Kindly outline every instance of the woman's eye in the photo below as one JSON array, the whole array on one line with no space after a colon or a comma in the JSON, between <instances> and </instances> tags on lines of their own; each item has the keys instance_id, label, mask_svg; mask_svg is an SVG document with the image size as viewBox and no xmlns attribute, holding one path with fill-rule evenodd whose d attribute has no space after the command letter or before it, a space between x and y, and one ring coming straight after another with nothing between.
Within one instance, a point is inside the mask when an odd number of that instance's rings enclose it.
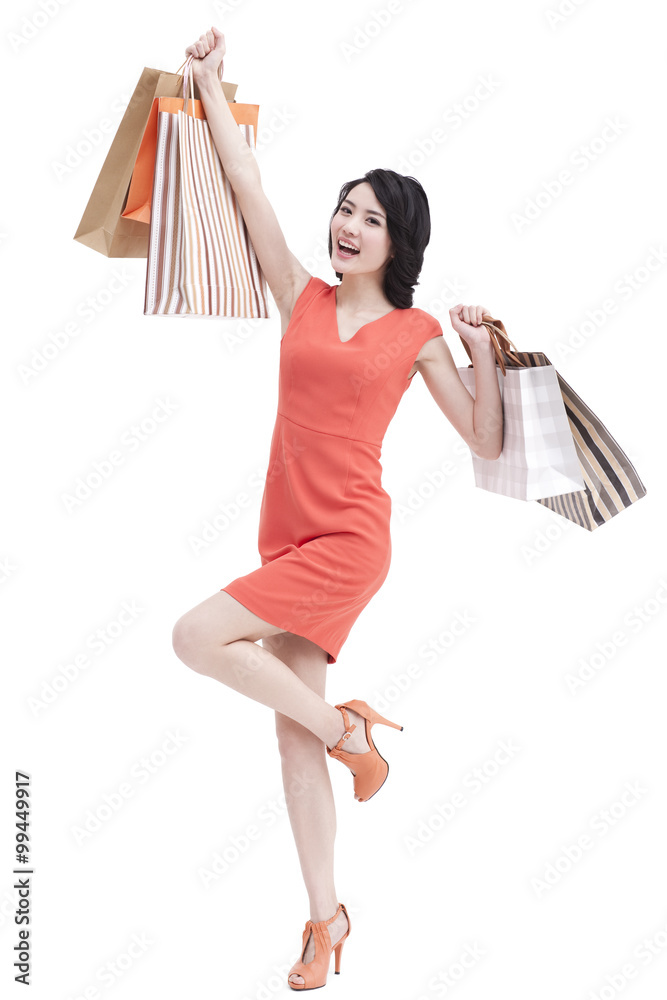
<instances>
[{"instance_id":1,"label":"woman's eye","mask_svg":"<svg viewBox=\"0 0 667 1000\"><path fill-rule=\"evenodd\" d=\"M343 213L351 214L351 210L346 206L342 206L340 210ZM379 226L379 220L374 217L369 217L367 221L370 221Z\"/></svg>"}]
</instances>

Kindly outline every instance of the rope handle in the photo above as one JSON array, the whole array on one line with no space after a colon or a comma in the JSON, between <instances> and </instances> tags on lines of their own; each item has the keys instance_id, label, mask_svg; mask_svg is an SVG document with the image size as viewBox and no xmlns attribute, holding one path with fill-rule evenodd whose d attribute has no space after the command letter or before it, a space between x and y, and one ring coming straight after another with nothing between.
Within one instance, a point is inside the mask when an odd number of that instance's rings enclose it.
<instances>
[{"instance_id":1,"label":"rope handle","mask_svg":"<svg viewBox=\"0 0 667 1000\"><path fill-rule=\"evenodd\" d=\"M194 75L191 71L193 56L189 56L186 62L183 77L183 109L184 115L188 113L189 98L192 99L194 110ZM188 82L189 84L189 95L188 92Z\"/></svg>"},{"instance_id":2,"label":"rope handle","mask_svg":"<svg viewBox=\"0 0 667 1000\"><path fill-rule=\"evenodd\" d=\"M179 76L183 69L183 88L184 112L186 110L188 95L187 96L188 82L190 82L191 93L193 94L193 79L194 75L191 71L194 56L190 55L186 59L176 72ZM220 81L222 81L224 58L220 63L218 70L218 76Z\"/></svg>"},{"instance_id":3,"label":"rope handle","mask_svg":"<svg viewBox=\"0 0 667 1000\"><path fill-rule=\"evenodd\" d=\"M482 315L482 324L487 328L493 348L497 364L500 368L504 377L506 373L506 360L510 361L513 367L527 367L527 365L516 356L510 348L514 348L514 352L519 350L508 336L502 321L492 318L487 312ZM471 347L461 335L459 336L471 361L472 357Z\"/></svg>"}]
</instances>

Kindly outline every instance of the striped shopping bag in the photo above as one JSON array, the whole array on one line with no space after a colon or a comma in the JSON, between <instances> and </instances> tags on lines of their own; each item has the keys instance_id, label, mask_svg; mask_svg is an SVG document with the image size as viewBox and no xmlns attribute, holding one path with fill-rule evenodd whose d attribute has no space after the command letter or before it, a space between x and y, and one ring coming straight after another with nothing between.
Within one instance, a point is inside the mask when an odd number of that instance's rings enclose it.
<instances>
[{"instance_id":1,"label":"striped shopping bag","mask_svg":"<svg viewBox=\"0 0 667 1000\"><path fill-rule=\"evenodd\" d=\"M157 98L157 140L150 212L150 228L144 310L145 315L188 315L257 318L269 317L266 283L232 187L225 174L206 121L202 103L187 96L182 98ZM258 106L229 102L228 106L251 149L256 145Z\"/></svg>"},{"instance_id":2,"label":"striped shopping bag","mask_svg":"<svg viewBox=\"0 0 667 1000\"><path fill-rule=\"evenodd\" d=\"M558 373L559 382L585 484L583 489L560 495L543 498L538 501L555 512L591 531L602 525L646 494L646 489L631 461L605 426ZM535 364L550 363L543 354L523 356L535 359Z\"/></svg>"},{"instance_id":3,"label":"striped shopping bag","mask_svg":"<svg viewBox=\"0 0 667 1000\"><path fill-rule=\"evenodd\" d=\"M155 135L157 122L156 96L178 96L183 84L183 78L180 74L181 67L174 74L145 66L129 102L91 194L74 239L110 258L147 258L150 213L149 208L153 176L155 141L150 144L151 120L155 109ZM221 88L228 102L234 100L237 84L221 80ZM138 190L146 202L145 212L137 211L137 194ZM139 157L143 154L146 160L144 177Z\"/></svg>"},{"instance_id":4,"label":"striped shopping bag","mask_svg":"<svg viewBox=\"0 0 667 1000\"><path fill-rule=\"evenodd\" d=\"M509 338L502 321L488 317L482 321L488 330L495 352L499 377L522 371L551 370L555 376L569 426L582 480L580 488L554 491L550 496L533 497L538 502L571 521L591 531L604 524L617 514L647 494L646 490L633 464L602 422L574 391L553 367L546 355L540 352L519 352ZM471 372L472 365L465 369L458 369L461 374ZM472 353L465 341L461 339L470 358ZM496 464L485 459L487 466ZM464 384L470 376L463 376Z\"/></svg>"}]
</instances>

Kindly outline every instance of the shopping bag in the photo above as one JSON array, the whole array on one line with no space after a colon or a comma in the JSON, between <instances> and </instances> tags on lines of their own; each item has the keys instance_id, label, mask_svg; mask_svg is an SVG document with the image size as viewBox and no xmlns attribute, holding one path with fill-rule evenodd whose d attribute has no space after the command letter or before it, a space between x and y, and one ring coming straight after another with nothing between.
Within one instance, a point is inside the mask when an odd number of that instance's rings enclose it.
<instances>
[{"instance_id":1,"label":"shopping bag","mask_svg":"<svg viewBox=\"0 0 667 1000\"><path fill-rule=\"evenodd\" d=\"M516 371L548 372L555 373L575 449L582 484L571 491L553 491L551 495L532 498L555 512L588 530L593 530L606 522L646 494L646 490L633 464L602 422L574 391L555 369L545 354L540 352L519 352L509 338L502 321L488 317L482 321L488 330L496 357L499 379L504 375L513 378ZM473 367L458 369L465 383L470 381ZM461 339L470 358L471 351L465 340ZM478 459L491 467L496 463ZM505 403L502 413L505 419ZM473 453L473 466L476 458Z\"/></svg>"},{"instance_id":2,"label":"shopping bag","mask_svg":"<svg viewBox=\"0 0 667 1000\"><path fill-rule=\"evenodd\" d=\"M176 96L182 91L183 77L178 73L168 73L161 70L147 67L142 72L106 157L73 239L108 257L139 258L147 256L149 233L147 221L134 218L123 218L122 214L136 158L155 96ZM222 85L227 99L235 97L236 84Z\"/></svg>"},{"instance_id":3,"label":"shopping bag","mask_svg":"<svg viewBox=\"0 0 667 1000\"><path fill-rule=\"evenodd\" d=\"M600 526L647 494L646 489L633 464L603 423L559 374L559 382L572 432L585 484L583 489L566 494L539 499L540 503L569 520L591 531Z\"/></svg>"},{"instance_id":4,"label":"shopping bag","mask_svg":"<svg viewBox=\"0 0 667 1000\"><path fill-rule=\"evenodd\" d=\"M124 208L121 214L123 219L134 219L148 224L150 220L150 213L158 129L158 97L181 96L185 99L188 76L179 77L182 94L175 93L171 78L174 74L163 74L164 79L159 80L134 165ZM238 84L221 81L222 92L228 102L233 103ZM195 88L195 97L198 97L198 88Z\"/></svg>"},{"instance_id":5,"label":"shopping bag","mask_svg":"<svg viewBox=\"0 0 667 1000\"><path fill-rule=\"evenodd\" d=\"M503 409L503 431L502 452L496 460L483 459L471 451L476 486L486 490L520 500L535 500L545 497L551 497L583 488L584 484L573 438L555 370L550 364L539 367L524 366L516 353L504 354L502 347L513 347L501 322L488 317L483 322L489 330L496 357L496 369ZM473 365L457 369L463 382L474 399L475 393L475 375ZM496 325L499 333L502 327L502 344L496 343L491 327ZM472 358L470 346L461 338L468 355Z\"/></svg>"},{"instance_id":6,"label":"shopping bag","mask_svg":"<svg viewBox=\"0 0 667 1000\"><path fill-rule=\"evenodd\" d=\"M473 468L476 485L485 490L521 500L534 500L570 492L584 487L577 455L555 369L549 365L537 368L508 367L504 375L496 365L503 410L503 440L501 456L494 460L484 459L472 452ZM474 367L459 369L459 373L470 394L475 397Z\"/></svg>"},{"instance_id":7,"label":"shopping bag","mask_svg":"<svg viewBox=\"0 0 667 1000\"><path fill-rule=\"evenodd\" d=\"M269 317L266 282L260 267L235 194L222 166L207 123L202 103L191 96L185 101L181 98L158 98L157 139L150 219L150 231L144 309L144 315L189 315L258 318ZM255 147L259 105L233 103L228 105L246 141L251 148Z\"/></svg>"}]
</instances>

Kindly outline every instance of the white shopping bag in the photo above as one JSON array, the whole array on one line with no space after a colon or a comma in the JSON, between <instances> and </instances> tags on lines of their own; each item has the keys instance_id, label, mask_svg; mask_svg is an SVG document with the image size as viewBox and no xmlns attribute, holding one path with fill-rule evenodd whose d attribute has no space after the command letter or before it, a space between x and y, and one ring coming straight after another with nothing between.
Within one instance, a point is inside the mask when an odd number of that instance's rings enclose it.
<instances>
[{"instance_id":1,"label":"white shopping bag","mask_svg":"<svg viewBox=\"0 0 667 1000\"><path fill-rule=\"evenodd\" d=\"M584 489L585 485L555 368L550 363L536 367L506 367L505 374L496 366L503 407L503 445L501 455L495 460L483 459L471 452L476 486L491 492L522 500L537 500ZM475 397L474 367L457 368L466 389Z\"/></svg>"}]
</instances>

